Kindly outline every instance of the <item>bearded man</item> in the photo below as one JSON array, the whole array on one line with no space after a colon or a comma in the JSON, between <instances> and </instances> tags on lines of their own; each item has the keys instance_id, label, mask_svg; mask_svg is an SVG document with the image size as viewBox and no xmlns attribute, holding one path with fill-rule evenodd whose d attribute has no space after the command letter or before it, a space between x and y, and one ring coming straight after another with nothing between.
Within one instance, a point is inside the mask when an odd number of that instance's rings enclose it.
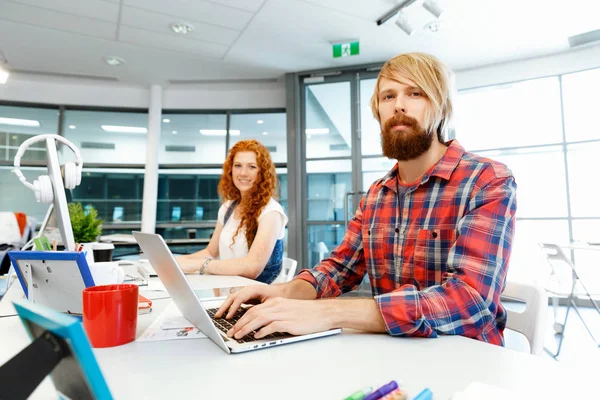
<instances>
[{"instance_id":1,"label":"bearded man","mask_svg":"<svg viewBox=\"0 0 600 400\"><path fill-rule=\"evenodd\" d=\"M240 338L254 331L258 339L274 332L306 334L334 328L351 328L400 336L437 337L441 335L461 335L498 345L504 345L503 333L506 322L506 312L500 301L500 294L504 289L514 232L516 205L516 183L510 170L503 164L466 152L457 140L445 141L453 110L449 69L435 57L421 53L400 54L387 61L379 74L371 102L373 114L380 124L383 155L399 161L384 177L373 183L361 201L342 242L329 256L312 269L304 270L292 281L283 285L250 286L231 296L223 303L217 315L231 317L242 303L259 301L233 327L228 335ZM373 297L341 299L337 297L358 287L366 273L370 280Z\"/></svg>"}]
</instances>

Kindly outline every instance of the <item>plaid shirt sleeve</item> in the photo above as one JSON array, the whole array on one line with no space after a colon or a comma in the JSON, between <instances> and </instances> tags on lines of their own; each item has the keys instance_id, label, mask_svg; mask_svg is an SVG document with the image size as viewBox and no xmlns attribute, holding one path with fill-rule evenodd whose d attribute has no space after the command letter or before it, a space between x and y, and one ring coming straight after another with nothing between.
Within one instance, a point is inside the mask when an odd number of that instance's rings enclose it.
<instances>
[{"instance_id":1,"label":"plaid shirt sleeve","mask_svg":"<svg viewBox=\"0 0 600 400\"><path fill-rule=\"evenodd\" d=\"M495 319L498 312L499 298L504 286L514 230L516 206L516 184L512 176L498 178L494 177L472 196L467 206L466 212L457 225L458 237L449 254L441 285L432 286L420 291L414 285L406 284L391 292L375 297L389 334L429 337L436 337L440 334L459 335L487 340L489 335L495 335Z\"/></svg>"},{"instance_id":2,"label":"plaid shirt sleeve","mask_svg":"<svg viewBox=\"0 0 600 400\"><path fill-rule=\"evenodd\" d=\"M340 245L333 250L328 258L325 259L311 270L303 270L294 278L304 280L312 284L317 291L317 298L331 297L335 297L355 289L360 285L365 274L366 270L363 251L363 241L361 229L362 225L362 211L365 199L363 197L355 215L349 223L343 240Z\"/></svg>"}]
</instances>

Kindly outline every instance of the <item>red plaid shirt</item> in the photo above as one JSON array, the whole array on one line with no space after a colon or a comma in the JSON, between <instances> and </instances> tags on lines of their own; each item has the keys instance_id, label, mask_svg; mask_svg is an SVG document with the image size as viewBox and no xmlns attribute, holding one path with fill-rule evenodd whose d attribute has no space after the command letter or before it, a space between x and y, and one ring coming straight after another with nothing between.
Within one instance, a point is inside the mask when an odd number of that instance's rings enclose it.
<instances>
[{"instance_id":1,"label":"red plaid shirt","mask_svg":"<svg viewBox=\"0 0 600 400\"><path fill-rule=\"evenodd\" d=\"M414 184L404 185L399 182L397 165L385 176L371 185L349 225L342 243L325 259L311 270L304 270L297 277L313 284L319 298L334 297L357 288L365 274L369 274L373 294L385 322L387 331L392 335L435 337L441 334L466 336L503 346L503 332L506 321L506 312L500 301L500 295L504 288L514 230L516 206L516 184L511 172L505 165L468 152L454 139L441 159Z\"/></svg>"}]
</instances>

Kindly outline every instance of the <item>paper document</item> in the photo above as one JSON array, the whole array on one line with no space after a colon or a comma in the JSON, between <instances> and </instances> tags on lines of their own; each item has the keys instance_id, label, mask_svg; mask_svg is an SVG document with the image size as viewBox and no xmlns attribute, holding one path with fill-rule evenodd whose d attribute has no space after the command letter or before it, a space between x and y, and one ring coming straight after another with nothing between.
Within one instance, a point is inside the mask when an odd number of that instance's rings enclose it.
<instances>
[{"instance_id":1,"label":"paper document","mask_svg":"<svg viewBox=\"0 0 600 400\"><path fill-rule=\"evenodd\" d=\"M192 328L195 326L186 319L186 318L182 316L177 316L179 317L174 317L166 318L162 321L161 328L162 330L179 329Z\"/></svg>"},{"instance_id":2,"label":"paper document","mask_svg":"<svg viewBox=\"0 0 600 400\"><path fill-rule=\"evenodd\" d=\"M152 291L166 291L166 289L164 285L160 280L156 279L152 279L148 281L148 283L147 290Z\"/></svg>"},{"instance_id":3,"label":"paper document","mask_svg":"<svg viewBox=\"0 0 600 400\"><path fill-rule=\"evenodd\" d=\"M173 302L172 302L165 310L140 337L136 341L140 342L147 341L156 341L177 340L190 339L207 338L204 334L183 317Z\"/></svg>"}]
</instances>

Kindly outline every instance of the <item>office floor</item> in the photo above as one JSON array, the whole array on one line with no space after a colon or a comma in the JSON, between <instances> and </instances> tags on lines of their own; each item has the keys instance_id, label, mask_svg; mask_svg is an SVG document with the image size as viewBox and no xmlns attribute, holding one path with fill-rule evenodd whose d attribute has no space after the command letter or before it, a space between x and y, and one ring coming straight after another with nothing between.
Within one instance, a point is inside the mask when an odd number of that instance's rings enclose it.
<instances>
[{"instance_id":1,"label":"office floor","mask_svg":"<svg viewBox=\"0 0 600 400\"><path fill-rule=\"evenodd\" d=\"M600 349L586 330L581 320L573 310L571 310L564 334L565 335L558 361L577 368L592 368L596 369L600 364ZM545 347L555 354L561 336L556 334L553 328L554 321L553 308L548 305L547 314L545 336ZM588 327L594 335L597 341L600 343L600 316L595 309L586 307L580 307L579 309ZM507 346L516 349L522 349L524 339L519 334L506 330L505 335ZM562 305L557 312L557 322L563 323L567 307ZM504 303L508 308L519 309L512 303ZM544 357L551 360L551 356L544 352Z\"/></svg>"}]
</instances>

